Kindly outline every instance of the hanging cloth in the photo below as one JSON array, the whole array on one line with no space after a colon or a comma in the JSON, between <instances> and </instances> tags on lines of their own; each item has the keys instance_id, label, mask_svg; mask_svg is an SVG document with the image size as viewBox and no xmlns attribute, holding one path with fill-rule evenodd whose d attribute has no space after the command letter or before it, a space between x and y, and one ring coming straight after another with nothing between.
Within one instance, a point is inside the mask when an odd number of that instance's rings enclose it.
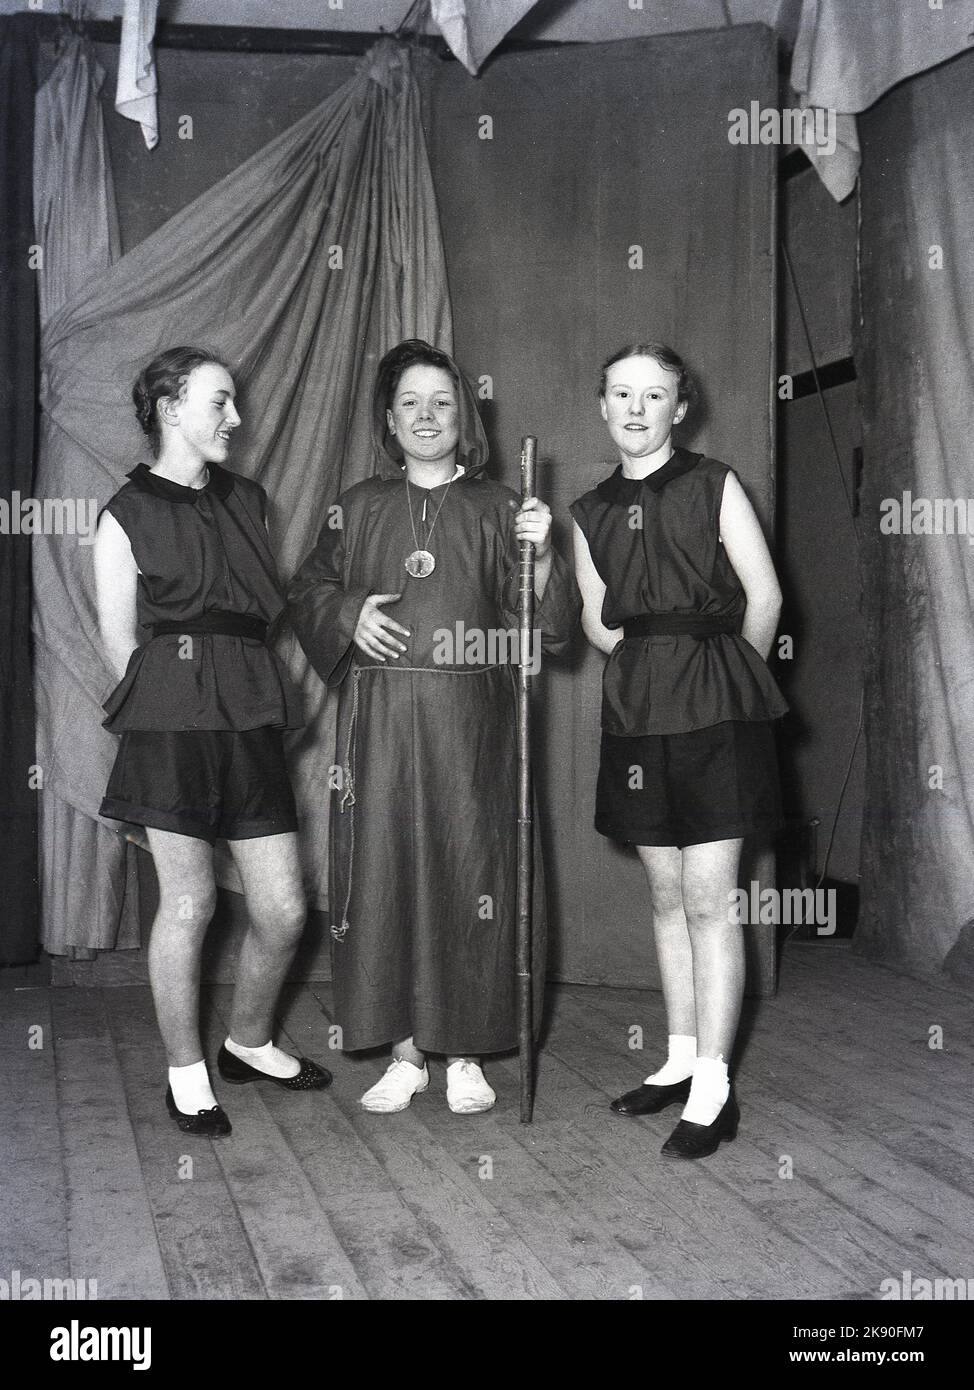
<instances>
[{"instance_id":1,"label":"hanging cloth","mask_svg":"<svg viewBox=\"0 0 974 1390\"><path fill-rule=\"evenodd\" d=\"M147 149L152 150L159 140L157 101L158 84L152 45L156 24L158 0L124 0L115 107L119 114L140 124Z\"/></svg>"},{"instance_id":2,"label":"hanging cloth","mask_svg":"<svg viewBox=\"0 0 974 1390\"><path fill-rule=\"evenodd\" d=\"M375 364L401 338L418 336L450 351L452 331L443 252L412 64L423 60L386 38L365 56L351 81L117 262L47 323L42 342L42 435L39 472L45 495L88 498L103 507L146 451L132 408L130 385L145 362L166 346L198 341L227 360L235 373L244 425L235 440L232 468L259 480L269 493L271 539L285 581L311 547L337 494L370 472L370 400ZM101 704L117 681L103 657L97 631L91 545L44 547L35 570L35 639L37 678L45 692L51 783L61 798L95 819L118 744L101 726ZM306 874L313 902L326 905L328 784L335 721L320 684L289 633L276 648L305 692L306 729L291 740L292 771L305 833ZM218 860L218 881L234 888L239 882L227 855Z\"/></svg>"},{"instance_id":3,"label":"hanging cloth","mask_svg":"<svg viewBox=\"0 0 974 1390\"><path fill-rule=\"evenodd\" d=\"M43 256L42 272L37 276L41 324L119 258L120 246L114 188L99 97L105 75L86 40L72 35L36 98L34 128L34 232ZM39 791L39 817L42 935L47 951L79 958L90 956L95 947L137 947L140 941L136 849L116 833L63 798L48 782ZM39 681L36 688L38 757L41 767L49 765L49 731L63 726L63 718L50 703L62 687ZM34 538L35 582L43 585L52 568L49 549L78 544L75 535L41 535ZM65 864L85 864L85 873L65 872Z\"/></svg>"}]
</instances>

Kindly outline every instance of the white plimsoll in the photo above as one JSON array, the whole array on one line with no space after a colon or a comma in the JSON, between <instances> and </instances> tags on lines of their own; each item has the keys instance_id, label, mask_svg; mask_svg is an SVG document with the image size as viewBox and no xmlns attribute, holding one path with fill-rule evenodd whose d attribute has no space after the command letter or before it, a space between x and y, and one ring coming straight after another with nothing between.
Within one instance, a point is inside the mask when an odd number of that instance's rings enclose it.
<instances>
[{"instance_id":1,"label":"white plimsoll","mask_svg":"<svg viewBox=\"0 0 974 1390\"><path fill-rule=\"evenodd\" d=\"M490 1109L495 1103L497 1096L486 1080L479 1064L469 1060L461 1059L449 1065L447 1069L447 1096L449 1107L454 1113L463 1114L480 1113Z\"/></svg>"},{"instance_id":2,"label":"white plimsoll","mask_svg":"<svg viewBox=\"0 0 974 1390\"><path fill-rule=\"evenodd\" d=\"M425 1091L430 1083L427 1066L420 1068L403 1059L396 1059L391 1062L382 1078L361 1097L360 1103L365 1110L375 1113L395 1113L408 1107L414 1094Z\"/></svg>"}]
</instances>

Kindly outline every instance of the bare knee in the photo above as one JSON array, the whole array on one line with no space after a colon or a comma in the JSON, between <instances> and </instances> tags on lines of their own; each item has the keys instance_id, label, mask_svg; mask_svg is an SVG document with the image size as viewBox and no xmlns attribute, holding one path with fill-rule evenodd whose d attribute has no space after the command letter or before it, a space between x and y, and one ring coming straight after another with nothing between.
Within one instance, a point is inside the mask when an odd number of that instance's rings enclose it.
<instances>
[{"instance_id":1,"label":"bare knee","mask_svg":"<svg viewBox=\"0 0 974 1390\"><path fill-rule=\"evenodd\" d=\"M728 930L734 925L729 898L716 893L710 888L684 889L683 898L688 930L692 936L708 932Z\"/></svg>"},{"instance_id":2,"label":"bare knee","mask_svg":"<svg viewBox=\"0 0 974 1390\"><path fill-rule=\"evenodd\" d=\"M266 949L284 950L294 948L301 935L307 918L307 904L304 892L297 888L254 907L249 904L253 928Z\"/></svg>"},{"instance_id":3,"label":"bare knee","mask_svg":"<svg viewBox=\"0 0 974 1390\"><path fill-rule=\"evenodd\" d=\"M177 927L183 925L188 929L204 930L214 915L217 900L215 885L205 885L194 888L187 887L181 891L172 889L160 893L159 910L159 917L169 925Z\"/></svg>"}]
</instances>

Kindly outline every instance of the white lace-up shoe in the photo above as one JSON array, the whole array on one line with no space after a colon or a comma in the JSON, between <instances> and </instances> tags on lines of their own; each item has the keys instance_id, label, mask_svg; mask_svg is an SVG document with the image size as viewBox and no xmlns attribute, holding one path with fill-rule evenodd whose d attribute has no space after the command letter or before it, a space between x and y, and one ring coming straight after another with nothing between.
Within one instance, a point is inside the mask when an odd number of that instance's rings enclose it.
<instances>
[{"instance_id":1,"label":"white lace-up shoe","mask_svg":"<svg viewBox=\"0 0 974 1390\"><path fill-rule=\"evenodd\" d=\"M365 1110L375 1113L392 1113L407 1109L414 1094L425 1091L429 1084L429 1075L425 1064L421 1069L402 1059L396 1059L391 1062L382 1078L361 1097L360 1103Z\"/></svg>"},{"instance_id":2,"label":"white lace-up shoe","mask_svg":"<svg viewBox=\"0 0 974 1390\"><path fill-rule=\"evenodd\" d=\"M495 1104L496 1094L487 1082L478 1063L468 1060L458 1060L447 1067L447 1096L449 1107L454 1113L463 1114L479 1113L490 1109Z\"/></svg>"}]
</instances>

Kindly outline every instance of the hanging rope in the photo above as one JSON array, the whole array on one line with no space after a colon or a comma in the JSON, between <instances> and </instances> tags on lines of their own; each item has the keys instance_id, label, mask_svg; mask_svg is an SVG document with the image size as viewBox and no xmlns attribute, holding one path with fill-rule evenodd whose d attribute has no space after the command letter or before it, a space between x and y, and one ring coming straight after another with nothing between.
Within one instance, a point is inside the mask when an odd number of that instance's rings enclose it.
<instances>
[{"instance_id":1,"label":"hanging rope","mask_svg":"<svg viewBox=\"0 0 974 1390\"><path fill-rule=\"evenodd\" d=\"M834 460L857 540L861 543L861 535L853 503L848 490L835 435L821 382L802 297L789 252L783 237L779 241L794 292L809 355L814 382L831 443ZM839 819L863 728L864 710L864 685L860 693L858 723L842 784L832 820L822 871L815 886L819 888L825 879Z\"/></svg>"}]
</instances>

